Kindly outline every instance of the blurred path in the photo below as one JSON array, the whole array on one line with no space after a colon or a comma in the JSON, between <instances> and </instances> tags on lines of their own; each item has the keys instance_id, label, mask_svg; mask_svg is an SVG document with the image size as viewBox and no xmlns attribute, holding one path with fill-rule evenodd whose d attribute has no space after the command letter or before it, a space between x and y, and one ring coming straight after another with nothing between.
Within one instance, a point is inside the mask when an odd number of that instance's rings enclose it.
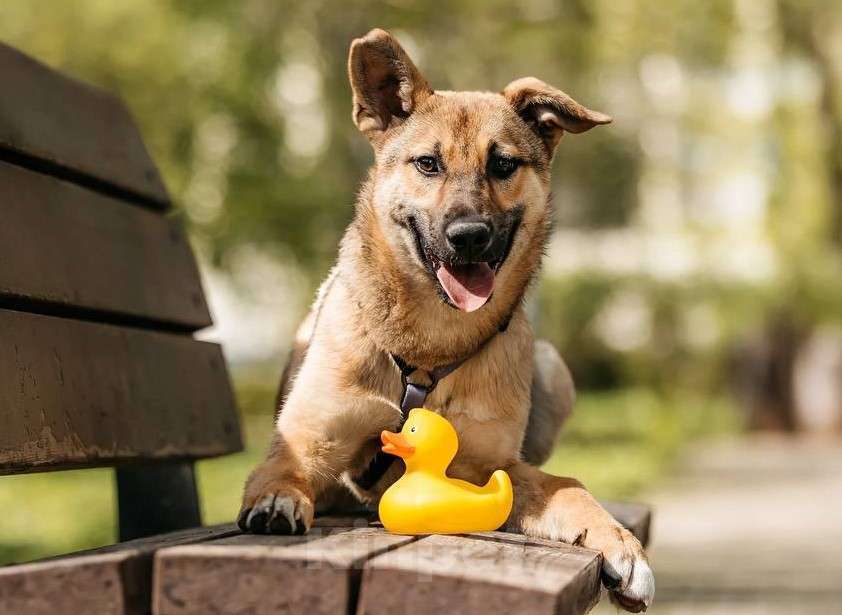
<instances>
[{"instance_id":1,"label":"blurred path","mask_svg":"<svg viewBox=\"0 0 842 615\"><path fill-rule=\"evenodd\" d=\"M655 614L720 614L724 615L809 613L814 614L842 613L842 440L796 440L773 438L753 438L696 447L689 452L672 478L658 491L643 499L655 507L651 554L657 585L655 603L649 612ZM611 613L615 609L601 605L597 612Z\"/></svg>"}]
</instances>

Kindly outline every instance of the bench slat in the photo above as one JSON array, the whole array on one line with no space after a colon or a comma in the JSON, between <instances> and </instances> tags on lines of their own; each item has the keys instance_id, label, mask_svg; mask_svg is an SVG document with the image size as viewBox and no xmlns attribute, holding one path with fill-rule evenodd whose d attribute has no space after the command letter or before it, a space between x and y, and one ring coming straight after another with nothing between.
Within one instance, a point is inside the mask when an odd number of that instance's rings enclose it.
<instances>
[{"instance_id":1,"label":"bench slat","mask_svg":"<svg viewBox=\"0 0 842 615\"><path fill-rule=\"evenodd\" d=\"M0 74L3 80L3 93L0 97L0 150L43 161L56 168L43 170L61 175L77 173L96 182L101 182L136 196L147 205L163 209L168 207L169 199L158 172L147 151L132 118L121 101L111 94L65 76L6 45L0 44Z\"/></svg>"},{"instance_id":2,"label":"bench slat","mask_svg":"<svg viewBox=\"0 0 842 615\"><path fill-rule=\"evenodd\" d=\"M0 227L0 301L46 302L55 306L94 310L171 323L181 328L195 330L212 324L204 298L196 264L189 245L177 222L152 211L126 205L118 201L64 181L0 162L0 202L2 206L2 223Z\"/></svg>"},{"instance_id":3,"label":"bench slat","mask_svg":"<svg viewBox=\"0 0 842 615\"><path fill-rule=\"evenodd\" d=\"M0 474L111 464L118 461L208 457L241 450L242 444L230 382L219 346L183 336L4 310L0 312Z\"/></svg>"},{"instance_id":4,"label":"bench slat","mask_svg":"<svg viewBox=\"0 0 842 615\"><path fill-rule=\"evenodd\" d=\"M595 552L566 545L531 540L518 535L495 532L481 535L457 536L430 536L391 552L373 558L365 566L358 613L369 615L391 615L395 613L440 615L444 613L510 615L514 613L577 615L587 612L598 599L601 556Z\"/></svg>"},{"instance_id":5,"label":"bench slat","mask_svg":"<svg viewBox=\"0 0 842 615\"><path fill-rule=\"evenodd\" d=\"M101 615L145 615L150 613L152 576L152 556L157 549L175 545L199 542L238 533L236 526L228 524L219 526L196 528L127 542L33 563L0 568L0 612L18 615L53 615L57 613L87 613Z\"/></svg>"},{"instance_id":6,"label":"bench slat","mask_svg":"<svg viewBox=\"0 0 842 615\"><path fill-rule=\"evenodd\" d=\"M185 615L189 613L232 612L250 613L254 615L281 613L305 613L312 615L346 613L355 602L359 575L363 564L368 558L412 542L412 537L391 535L378 528L357 528L315 527L307 536L265 536L243 535L192 546L175 547L159 551L155 558L154 612L159 615Z\"/></svg>"}]
</instances>

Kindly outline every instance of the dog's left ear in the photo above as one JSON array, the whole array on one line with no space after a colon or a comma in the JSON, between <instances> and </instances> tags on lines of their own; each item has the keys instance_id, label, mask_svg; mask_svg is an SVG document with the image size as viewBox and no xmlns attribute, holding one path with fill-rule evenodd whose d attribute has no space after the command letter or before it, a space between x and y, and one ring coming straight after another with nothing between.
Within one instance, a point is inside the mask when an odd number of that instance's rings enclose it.
<instances>
[{"instance_id":1,"label":"dog's left ear","mask_svg":"<svg viewBox=\"0 0 842 615\"><path fill-rule=\"evenodd\" d=\"M610 123L612 119L608 115L588 109L574 100L565 93L533 77L525 77L512 82L503 90L503 95L518 114L542 140L551 156L564 132L579 133L586 131L597 125Z\"/></svg>"},{"instance_id":2,"label":"dog's left ear","mask_svg":"<svg viewBox=\"0 0 842 615\"><path fill-rule=\"evenodd\" d=\"M385 131L403 122L432 91L430 87L401 45L386 30L374 29L362 38L355 39L351 45L348 64L349 77L353 93L353 119L358 128L376 145Z\"/></svg>"}]
</instances>

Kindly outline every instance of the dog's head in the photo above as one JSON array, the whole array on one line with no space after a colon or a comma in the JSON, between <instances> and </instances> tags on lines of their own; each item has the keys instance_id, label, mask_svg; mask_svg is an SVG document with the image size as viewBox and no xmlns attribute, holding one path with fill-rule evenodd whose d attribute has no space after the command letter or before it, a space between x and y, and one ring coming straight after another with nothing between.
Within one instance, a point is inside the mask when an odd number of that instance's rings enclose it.
<instances>
[{"instance_id":1,"label":"dog's head","mask_svg":"<svg viewBox=\"0 0 842 615\"><path fill-rule=\"evenodd\" d=\"M537 268L550 225L550 166L554 150L564 132L578 133L611 121L608 116L585 108L564 93L532 77L513 81L500 93L433 91L401 46L386 31L374 30L351 44L348 70L353 92L353 119L375 148L376 162L370 185L370 206L405 275L418 277L452 307L470 313L483 307L495 292L518 299Z\"/></svg>"}]
</instances>

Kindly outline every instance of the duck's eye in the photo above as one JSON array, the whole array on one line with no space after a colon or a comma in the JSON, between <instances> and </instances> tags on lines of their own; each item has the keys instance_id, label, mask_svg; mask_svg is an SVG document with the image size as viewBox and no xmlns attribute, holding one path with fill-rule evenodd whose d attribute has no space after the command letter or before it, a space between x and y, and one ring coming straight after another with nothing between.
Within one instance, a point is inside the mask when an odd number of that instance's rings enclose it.
<instances>
[{"instance_id":1,"label":"duck's eye","mask_svg":"<svg viewBox=\"0 0 842 615\"><path fill-rule=\"evenodd\" d=\"M414 433L415 431L416 433L416 428L417 427L413 426L410 428L410 432Z\"/></svg>"},{"instance_id":2,"label":"duck's eye","mask_svg":"<svg viewBox=\"0 0 842 615\"><path fill-rule=\"evenodd\" d=\"M414 164L419 172L427 176L430 176L438 174L440 170L438 162L436 158L432 156L420 156L414 160Z\"/></svg>"},{"instance_id":3,"label":"duck's eye","mask_svg":"<svg viewBox=\"0 0 842 615\"><path fill-rule=\"evenodd\" d=\"M489 174L498 179L506 179L514 173L520 165L520 160L510 156L494 155L489 160L488 168Z\"/></svg>"}]
</instances>

